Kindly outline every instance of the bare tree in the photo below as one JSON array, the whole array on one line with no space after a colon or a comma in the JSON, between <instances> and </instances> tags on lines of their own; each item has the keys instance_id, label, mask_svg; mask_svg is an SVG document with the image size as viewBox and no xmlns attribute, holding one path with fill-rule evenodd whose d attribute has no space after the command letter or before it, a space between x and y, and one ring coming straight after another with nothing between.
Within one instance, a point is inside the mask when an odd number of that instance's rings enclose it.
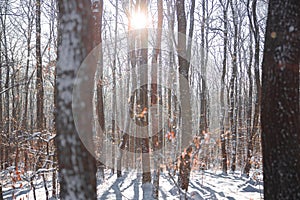
<instances>
[{"instance_id":1,"label":"bare tree","mask_svg":"<svg viewBox=\"0 0 300 200\"><path fill-rule=\"evenodd\" d=\"M230 129L232 137L232 155L231 170L234 172L236 168L236 149L237 151L236 145L237 141L236 128L236 112L235 107L236 105L234 96L235 92L235 88L237 73L237 57L238 27L238 16L235 11L236 7L236 2L233 2L233 0L229 0L232 12L233 18L234 35L233 38L234 42L233 43L232 64L232 74L230 80L230 109L229 113L230 125Z\"/></svg>"},{"instance_id":2,"label":"bare tree","mask_svg":"<svg viewBox=\"0 0 300 200\"><path fill-rule=\"evenodd\" d=\"M3 56L6 69L5 76L6 74L4 85L4 91L5 89L4 96L4 121L3 130L5 134L4 141L5 145L4 152L4 168L8 167L11 163L11 161L9 157L10 153L10 144L9 140L10 134L10 94L9 89L10 91L10 74L11 76L10 67L11 63L10 62L8 52L7 31L7 20L8 8L10 4L8 4L8 1L3 2L4 6L0 8L1 16L0 21L1 19L1 24L2 30L1 28L1 33L3 40L0 42L3 42L2 47L3 45Z\"/></svg>"},{"instance_id":3,"label":"bare tree","mask_svg":"<svg viewBox=\"0 0 300 200\"><path fill-rule=\"evenodd\" d=\"M300 20L299 16L300 10L300 2L296 0L289 0L285 1L275 0L269 0L267 24L265 35L265 43L262 67L262 110L261 114L262 132L262 138L264 178L264 199L300 199L300 145L299 123L300 119L299 110L299 90L300 42L299 38Z\"/></svg>"},{"instance_id":4,"label":"bare tree","mask_svg":"<svg viewBox=\"0 0 300 200\"><path fill-rule=\"evenodd\" d=\"M3 129L3 101L3 97L1 93L0 96L0 130L2 133ZM0 137L0 170L4 169L3 168L3 156L4 158L3 149L4 151L3 145L2 145L4 141L2 139L2 134ZM2 77L2 54L0 53L0 77ZM2 81L0 81L0 90L1 92L3 88ZM2 41L2 30L0 30L0 41ZM2 42L0 42L0 51L1 53L2 51ZM2 195L2 191L0 194L1 195ZM1 188L2 190L2 186L1 184ZM3 197L2 198L3 200Z\"/></svg>"},{"instance_id":5,"label":"bare tree","mask_svg":"<svg viewBox=\"0 0 300 200\"><path fill-rule=\"evenodd\" d=\"M256 91L255 100L254 112L253 117L253 122L252 119L252 109L253 87L253 80L251 72L252 62L253 51L251 41L250 44L250 51L249 49L250 61L248 70L249 86L249 100L247 111L247 153L246 164L244 168L244 172L248 177L251 167L251 160L253 153L254 140L259 130L260 105L261 103L261 90L260 75L259 64L260 60L259 56L260 52L260 40L258 23L256 11L257 11L257 0L252 0L252 6L250 6L250 0L248 0L247 3L248 11L248 16L250 23L250 42L254 36L254 43L255 47L254 54L254 71ZM252 10L252 14L251 16L250 7Z\"/></svg>"},{"instance_id":6,"label":"bare tree","mask_svg":"<svg viewBox=\"0 0 300 200\"><path fill-rule=\"evenodd\" d=\"M36 18L35 16L36 22L36 73L37 71L36 76L37 102L37 129L41 132L44 128L44 111L43 113L44 107L44 95L43 76L42 58L41 47L41 2L40 0L36 0Z\"/></svg>"},{"instance_id":7,"label":"bare tree","mask_svg":"<svg viewBox=\"0 0 300 200\"><path fill-rule=\"evenodd\" d=\"M161 51L160 53L162 39L162 35L163 15L163 2L162 0L158 0L157 3L158 12L157 33L156 40L156 44L153 57L152 60L152 65L159 65L159 62L158 57L159 55L161 59ZM155 169L155 175L153 179L153 187L154 185L153 196L156 199L160 198L159 197L159 187L160 167L161 156L156 154L154 157ZM159 136L155 137L156 139L152 144L153 148L155 152L158 151L160 146L162 142L163 133L161 132L160 131ZM152 96L157 97L158 97L159 93L157 86L158 85L152 84L151 85L152 92L151 95L151 103L153 102L158 103L157 98L156 99L154 98L153 100ZM153 79L157 78L157 71L154 70L154 72L152 72L152 77ZM152 82L159 81L157 80L152 80ZM156 67L152 67L153 70Z\"/></svg>"},{"instance_id":8,"label":"bare tree","mask_svg":"<svg viewBox=\"0 0 300 200\"><path fill-rule=\"evenodd\" d=\"M190 100L191 99L190 94L190 89L189 84L185 84L184 81L189 81L189 70L190 64L187 55L187 21L185 11L185 0L176 0L176 11L177 15L178 31L177 36L178 40L177 49L178 57L179 73L185 80L181 79L179 80L180 88L179 87L180 93L180 101L185 103L185 108L181 108L189 110L191 109ZM190 171L191 170L190 163L191 147L186 147L187 149L185 155L180 156L180 165L179 174L180 172L179 179L179 185L182 189L186 191L188 190ZM186 115L182 116L182 125L181 129L183 135L186 132L191 132L191 113L187 113ZM193 28L189 30L193 32ZM193 6L194 8L194 2L192 2ZM193 17L190 18L193 20ZM193 25L193 23L190 24ZM186 145L188 144L183 144Z\"/></svg>"},{"instance_id":9,"label":"bare tree","mask_svg":"<svg viewBox=\"0 0 300 200\"><path fill-rule=\"evenodd\" d=\"M221 151L222 171L225 174L227 174L227 154L226 150L225 129L224 125L225 115L225 105L224 101L225 83L226 70L227 60L227 47L228 39L227 14L229 3L229 1L224 1L220 0L220 4L222 5L223 13L223 32L224 36L223 41L223 51L222 72L221 81L220 102L221 106L220 121L220 131Z\"/></svg>"},{"instance_id":10,"label":"bare tree","mask_svg":"<svg viewBox=\"0 0 300 200\"><path fill-rule=\"evenodd\" d=\"M101 1L93 1L92 8L93 14L93 18L94 20L92 25L93 35L93 47L99 46L99 59L98 63L99 63L97 74L99 81L97 82L96 91L96 109L98 121L99 125L100 125L101 131L99 134L101 134L105 132L105 116L104 111L103 90L103 86L102 82L103 76L102 77L103 71L103 62L102 41L102 26L103 4L103 0L99 0ZM102 178L104 178L104 165L101 161L97 161L97 165ZM101 148L103 135L101 135L98 142L100 143L100 152Z\"/></svg>"}]
</instances>

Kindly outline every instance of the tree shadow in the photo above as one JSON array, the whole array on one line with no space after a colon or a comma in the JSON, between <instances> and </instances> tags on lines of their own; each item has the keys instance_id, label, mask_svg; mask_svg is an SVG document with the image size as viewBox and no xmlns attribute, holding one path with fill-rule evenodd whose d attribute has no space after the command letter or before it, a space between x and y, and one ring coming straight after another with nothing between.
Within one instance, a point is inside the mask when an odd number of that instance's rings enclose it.
<instances>
[{"instance_id":1,"label":"tree shadow","mask_svg":"<svg viewBox=\"0 0 300 200\"><path fill-rule=\"evenodd\" d=\"M120 187L124 182L124 181L128 175L128 173L123 173L125 174L121 177L117 178L115 182L97 199L104 200L109 199L109 195L110 196L113 194L115 195L115 198L113 199L120 200L122 199L122 194L120 188ZM113 193L109 192L111 191L109 190L113 190ZM102 184L101 183L99 184L98 185L98 186ZM108 177L110 178L113 176Z\"/></svg>"}]
</instances>

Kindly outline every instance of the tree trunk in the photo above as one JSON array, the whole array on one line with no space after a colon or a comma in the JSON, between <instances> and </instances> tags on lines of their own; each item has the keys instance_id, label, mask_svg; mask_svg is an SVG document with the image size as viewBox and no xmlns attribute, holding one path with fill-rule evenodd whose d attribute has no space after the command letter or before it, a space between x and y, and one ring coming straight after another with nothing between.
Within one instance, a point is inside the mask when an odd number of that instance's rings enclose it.
<instances>
[{"instance_id":1,"label":"tree trunk","mask_svg":"<svg viewBox=\"0 0 300 200\"><path fill-rule=\"evenodd\" d=\"M98 63L99 63L97 74L98 82L96 86L97 90L96 91L96 97L97 101L96 105L96 109L98 120L100 127L99 137L99 141L98 141L100 146L97 147L100 152L100 154L103 154L102 149L103 138L105 133L105 121L103 93L103 86L101 82L103 77L102 75L103 73L103 62L102 41L102 26L103 4L103 0L99 0L101 1L93 1L92 10L93 8L93 27L90 28L93 30L93 47L99 46L100 54ZM100 157L97 161L97 166L101 175L101 178L104 179L104 169L105 167L103 162L102 161L103 159L101 155Z\"/></svg>"},{"instance_id":2,"label":"tree trunk","mask_svg":"<svg viewBox=\"0 0 300 200\"><path fill-rule=\"evenodd\" d=\"M61 43L59 44L56 81L56 100L55 98L56 109L55 122L57 134L56 141L58 156L59 171L61 179L60 184L60 199L67 199L93 199L97 199L96 188L96 164L95 159L83 144L78 134L73 117L72 102L72 89L76 77L76 73L84 59L92 48L92 41L90 38L90 23L92 20L91 7L90 2L78 0L63 0L58 2L60 14L60 20L59 27L61 35ZM93 85L86 82L92 77L82 77L80 84L84 87L85 93L88 97L88 102L78 102L77 97L73 98L73 103L76 103L76 109L80 109L83 113L84 117L78 116L85 125L84 130L85 140L89 145L89 149L93 149L92 133L93 109L92 110ZM79 87L80 91L84 89Z\"/></svg>"},{"instance_id":3,"label":"tree trunk","mask_svg":"<svg viewBox=\"0 0 300 200\"><path fill-rule=\"evenodd\" d=\"M299 86L300 42L299 38L300 20L299 16L300 10L300 1L296 0L288 0L284 1L278 0L269 0L268 13L262 69L262 110L261 114L262 132L262 136L264 191L264 199L300 199L300 145L299 122Z\"/></svg>"},{"instance_id":4,"label":"tree trunk","mask_svg":"<svg viewBox=\"0 0 300 200\"><path fill-rule=\"evenodd\" d=\"M192 133L191 123L192 119L191 112L190 98L191 99L190 93L189 78L189 60L187 60L186 37L186 30L187 22L185 12L185 0L176 0L176 7L178 27L178 31L177 35L178 41L177 47L178 59L180 79L179 78L180 92L180 101L182 104L181 110L184 111L182 118L181 134L185 135L185 139L181 141L183 146L188 148L188 144L184 141L189 141L193 138L188 138L188 135ZM179 179L179 184L181 188L187 191L188 187L189 177L191 168L188 164L184 164L180 169L179 174L180 172ZM189 158L187 153L185 156L186 162Z\"/></svg>"},{"instance_id":5,"label":"tree trunk","mask_svg":"<svg viewBox=\"0 0 300 200\"><path fill-rule=\"evenodd\" d=\"M6 90L5 93L4 114L5 119L4 124L4 132L6 135L6 139L5 144L6 142L5 153L5 163L4 168L6 168L11 165L10 153L11 149L10 142L9 143L10 133L10 99L9 86L10 74L10 70L9 61L7 53L7 46L5 29L3 29L5 47L5 56L6 70L5 89Z\"/></svg>"},{"instance_id":6,"label":"tree trunk","mask_svg":"<svg viewBox=\"0 0 300 200\"><path fill-rule=\"evenodd\" d=\"M259 45L260 38L259 33L258 23L256 13L256 8L257 0L253 0L251 8L253 13L252 17L249 10L250 0L247 1L248 9L248 16L250 23L250 31L253 35L255 43L254 60L254 69L255 81L256 91L254 108L253 123L252 120L252 101L253 91L252 87L253 87L251 72L251 63L248 70L249 84L249 91L248 118L247 132L248 134L247 157L244 172L245 175L248 176L251 168L251 159L253 155L253 146L254 138L257 133L259 129L259 118L261 99L261 85L260 81L259 62L260 62L259 55L260 50ZM252 61L253 51L251 46L250 55ZM253 36L250 35L251 41ZM251 126L252 123L252 128Z\"/></svg>"},{"instance_id":7,"label":"tree trunk","mask_svg":"<svg viewBox=\"0 0 300 200\"><path fill-rule=\"evenodd\" d=\"M42 132L44 128L44 124L45 120L44 115L44 96L43 75L42 61L41 46L41 2L40 0L36 0L36 52L36 91L37 89L36 97L36 102L37 100L36 107L36 114L37 126L36 126L38 131ZM38 169L42 167L42 161L43 157L41 152L39 157L38 155L37 167ZM42 141L38 140L37 144L38 148L37 146L38 151L41 151L42 147Z\"/></svg>"},{"instance_id":8,"label":"tree trunk","mask_svg":"<svg viewBox=\"0 0 300 200\"><path fill-rule=\"evenodd\" d=\"M199 130L200 128L200 134L206 133L208 130L207 131L208 126L207 121L207 100L208 96L206 82L206 75L205 50L205 34L206 14L206 1L204 0L202 0L202 13L201 32L201 47L200 51L201 67L201 86L200 99L201 103L200 108L200 125Z\"/></svg>"},{"instance_id":9,"label":"tree trunk","mask_svg":"<svg viewBox=\"0 0 300 200\"><path fill-rule=\"evenodd\" d=\"M4 155L3 152L5 149L3 146L4 142L2 138L4 138L3 137L2 133L4 129L3 124L3 97L1 93L0 95L0 133L1 131L0 138L0 170L4 169L3 168ZM2 56L0 53L0 77L2 77L2 71L3 63L2 65L3 59L2 61ZM0 81L0 91L2 91L3 90L2 81ZM0 40L2 41L2 32L0 32ZM0 52L2 49L2 43L1 41L0 44ZM1 186L1 192L2 190L2 184ZM0 194L1 195L2 195L2 191ZM3 197L2 198L3 200Z\"/></svg>"},{"instance_id":10,"label":"tree trunk","mask_svg":"<svg viewBox=\"0 0 300 200\"><path fill-rule=\"evenodd\" d=\"M236 149L237 151L236 144L237 140L236 129L236 122L235 99L234 95L235 91L235 86L237 71L237 39L238 35L237 24L238 23L237 18L238 17L236 13L235 14L236 5L233 4L233 0L230 0L230 3L233 17L234 35L232 62L232 73L230 81L230 110L229 114L230 122L230 128L232 139L232 154L231 171L234 172L236 168Z\"/></svg>"},{"instance_id":11,"label":"tree trunk","mask_svg":"<svg viewBox=\"0 0 300 200\"><path fill-rule=\"evenodd\" d=\"M159 185L160 171L160 167L161 157L158 152L159 148L162 143L162 138L156 136L157 140L157 141L152 142L153 145L154 155L155 174L153 180L153 196L156 200L157 199L159 198ZM163 1L161 0L157 0L158 14L157 35L156 41L156 45L153 57L152 64L153 65L157 65L157 66L162 63L161 62L159 64L158 60L158 55L161 58L161 50L160 52L161 46L162 35L163 15ZM152 91L151 96L158 97L159 93L157 89L157 84L155 88L153 88L151 83ZM158 73L159 72L156 71L152 72L152 78L156 78L158 79L158 80L152 80L152 83L156 83L156 81L159 83ZM164 132L161 132L157 134L162 137L163 133ZM154 101L158 104L159 103L156 97ZM153 70L156 67L152 67ZM161 60L161 59L159 59L160 62ZM152 97L151 100L152 102Z\"/></svg>"},{"instance_id":12,"label":"tree trunk","mask_svg":"<svg viewBox=\"0 0 300 200\"><path fill-rule=\"evenodd\" d=\"M152 186L151 181L150 154L149 156L150 150L149 137L145 138L141 138L142 161L142 178L143 198L145 199L152 198L152 187L150 191L148 191L150 186L151 188ZM141 42L142 48L141 46L140 52L141 56L140 67L147 68L148 68L148 30L146 26L144 29L138 30L139 35L140 34ZM140 2L140 8L141 12L145 14L147 19L148 15L147 1L143 0L141 1ZM140 99L144 102L144 106L148 108L149 104L148 97L148 93L146 92L141 92L140 95ZM147 74L140 74L141 78L144 83L148 83L148 71L147 69L143 71ZM148 124L148 116L146 116L147 120L146 124L147 122Z\"/></svg>"},{"instance_id":13,"label":"tree trunk","mask_svg":"<svg viewBox=\"0 0 300 200\"><path fill-rule=\"evenodd\" d=\"M37 98L36 96L37 102L37 112L36 110L37 116L37 127L38 131L42 131L44 128L44 115L43 111L44 107L44 96L43 77L42 59L41 48L41 2L40 0L36 0L36 82Z\"/></svg>"},{"instance_id":14,"label":"tree trunk","mask_svg":"<svg viewBox=\"0 0 300 200\"><path fill-rule=\"evenodd\" d=\"M221 80L220 102L221 106L220 123L220 138L221 144L222 172L227 175L227 155L226 148L225 129L224 125L225 115L225 105L224 101L225 99L224 95L225 89L225 78L226 74L227 56L227 45L228 41L227 30L228 30L227 23L227 12L229 4L227 0L226 4L223 4L221 0L220 1L221 5L222 3L223 9L223 21L224 29L223 52L223 61L222 65L223 65Z\"/></svg>"},{"instance_id":15,"label":"tree trunk","mask_svg":"<svg viewBox=\"0 0 300 200\"><path fill-rule=\"evenodd\" d=\"M29 81L29 70L30 60L31 46L30 48L31 42L31 35L33 23L32 25L32 20L29 15L27 21L28 24L27 29L27 56L25 74L25 84L24 93L25 91L24 97L24 101L23 116L21 124L22 130L27 131L28 125L28 117L27 119L28 113L28 99ZM29 5L31 5L31 1L29 1Z\"/></svg>"},{"instance_id":16,"label":"tree trunk","mask_svg":"<svg viewBox=\"0 0 300 200\"><path fill-rule=\"evenodd\" d=\"M2 188L2 183L0 183L0 200L5 200L3 199Z\"/></svg>"}]
</instances>

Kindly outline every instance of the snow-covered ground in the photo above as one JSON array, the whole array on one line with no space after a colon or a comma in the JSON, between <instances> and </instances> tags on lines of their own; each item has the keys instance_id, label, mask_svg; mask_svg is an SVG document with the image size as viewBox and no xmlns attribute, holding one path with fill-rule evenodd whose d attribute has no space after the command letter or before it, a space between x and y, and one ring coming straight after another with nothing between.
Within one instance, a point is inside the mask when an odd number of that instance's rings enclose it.
<instances>
[{"instance_id":1,"label":"snow-covered ground","mask_svg":"<svg viewBox=\"0 0 300 200\"><path fill-rule=\"evenodd\" d=\"M191 178L187 195L189 199L208 199L212 200L217 199L255 200L263 199L263 186L260 175L256 180L248 178L241 177L239 173L224 175L220 172L208 171L192 171ZM116 175L111 175L108 169L105 174L105 181L98 181L97 187L98 199L101 200L135 200L142 199L143 193L141 185L142 178L141 174L134 171L123 172L123 177L117 179ZM180 195L178 189L173 181L177 181L177 176L170 178L171 174L162 171L160 178L159 199L174 200L179 199ZM13 190L17 200L22 200L33 199L33 193L29 185L23 184L25 185L21 188L12 189L11 185L5 184L3 189L4 199L13 199L12 194ZM41 180L35 181L36 187L37 200L45 199L45 191ZM46 182L49 189L49 193L52 194L52 190L51 181Z\"/></svg>"}]
</instances>

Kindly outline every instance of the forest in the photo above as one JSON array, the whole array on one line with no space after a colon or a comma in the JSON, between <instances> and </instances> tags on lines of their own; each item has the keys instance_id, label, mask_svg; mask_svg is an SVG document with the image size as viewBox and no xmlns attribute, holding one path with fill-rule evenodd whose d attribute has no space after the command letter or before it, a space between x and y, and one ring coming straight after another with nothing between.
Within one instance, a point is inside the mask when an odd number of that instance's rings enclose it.
<instances>
[{"instance_id":1,"label":"forest","mask_svg":"<svg viewBox=\"0 0 300 200\"><path fill-rule=\"evenodd\" d=\"M300 98L300 2L295 0L108 0L0 0L0 200L51 199L125 199L289 199L293 200L300 199L300 117L299 112Z\"/></svg>"}]
</instances>

